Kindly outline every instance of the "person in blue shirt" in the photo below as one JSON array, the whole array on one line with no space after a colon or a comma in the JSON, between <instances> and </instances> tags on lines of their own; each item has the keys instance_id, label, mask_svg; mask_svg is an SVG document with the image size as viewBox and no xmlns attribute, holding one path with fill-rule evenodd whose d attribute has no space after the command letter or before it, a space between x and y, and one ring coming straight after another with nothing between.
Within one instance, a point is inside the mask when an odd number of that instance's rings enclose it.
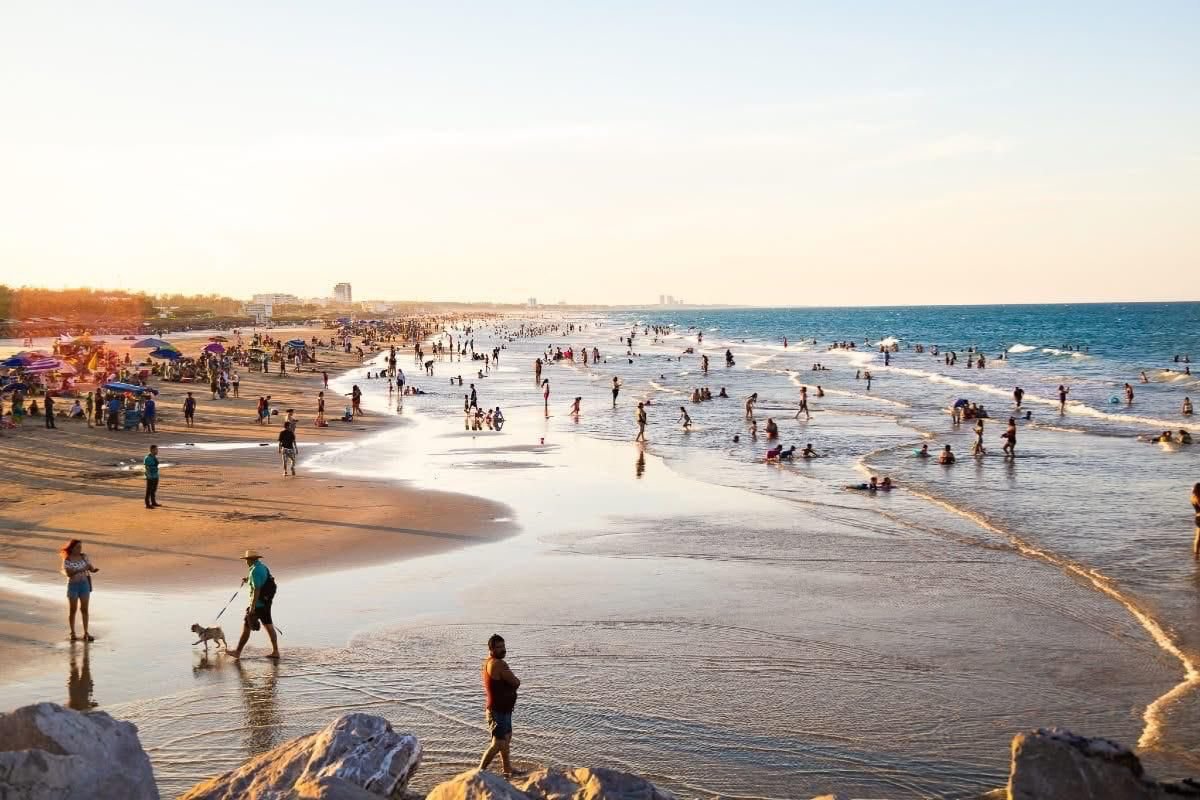
<instances>
[{"instance_id":1,"label":"person in blue shirt","mask_svg":"<svg viewBox=\"0 0 1200 800\"><path fill-rule=\"evenodd\" d=\"M153 395L149 395L145 402L143 412L143 420L146 431L153 433L156 432L155 424L156 418L156 402Z\"/></svg>"},{"instance_id":2,"label":"person in blue shirt","mask_svg":"<svg viewBox=\"0 0 1200 800\"><path fill-rule=\"evenodd\" d=\"M250 585L250 594L242 632L236 650L226 651L227 655L235 659L239 658L249 639L251 631L259 628L260 623L265 630L272 645L272 651L267 657L273 659L280 659L276 632L273 623L272 613L274 581L268 568L261 560L259 555L254 549L247 549L243 556L248 568L248 575L241 583Z\"/></svg>"},{"instance_id":3,"label":"person in blue shirt","mask_svg":"<svg viewBox=\"0 0 1200 800\"><path fill-rule=\"evenodd\" d=\"M150 445L148 454L143 460L146 484L145 499L145 505L147 509L157 508L161 504L157 503L156 496L159 480L159 462L157 457L158 445Z\"/></svg>"},{"instance_id":4,"label":"person in blue shirt","mask_svg":"<svg viewBox=\"0 0 1200 800\"><path fill-rule=\"evenodd\" d=\"M122 403L120 397L114 394L109 399L107 405L108 412L107 427L110 430L121 430L121 425L120 418L122 407Z\"/></svg>"}]
</instances>

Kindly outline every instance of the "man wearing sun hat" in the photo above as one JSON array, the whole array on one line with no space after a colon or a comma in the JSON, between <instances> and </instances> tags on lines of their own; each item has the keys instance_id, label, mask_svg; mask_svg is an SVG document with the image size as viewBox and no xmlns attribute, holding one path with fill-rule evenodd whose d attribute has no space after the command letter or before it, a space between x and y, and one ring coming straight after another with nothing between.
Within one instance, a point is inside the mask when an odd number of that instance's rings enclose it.
<instances>
[{"instance_id":1,"label":"man wearing sun hat","mask_svg":"<svg viewBox=\"0 0 1200 800\"><path fill-rule=\"evenodd\" d=\"M232 658L239 658L248 641L252 630L257 630L260 624L265 629L273 648L268 658L276 659L280 657L276 632L273 625L272 608L275 591L275 580L255 549L247 549L243 556L249 570L248 575L242 582L250 586L249 601L244 620L243 630L236 650L226 652Z\"/></svg>"}]
</instances>

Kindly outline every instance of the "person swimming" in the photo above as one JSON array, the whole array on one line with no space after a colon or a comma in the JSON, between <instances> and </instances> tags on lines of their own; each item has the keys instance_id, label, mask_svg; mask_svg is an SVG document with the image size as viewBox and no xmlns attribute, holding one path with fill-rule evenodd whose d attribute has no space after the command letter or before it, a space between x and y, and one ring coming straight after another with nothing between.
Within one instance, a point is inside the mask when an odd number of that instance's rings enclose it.
<instances>
[{"instance_id":1,"label":"person swimming","mask_svg":"<svg viewBox=\"0 0 1200 800\"><path fill-rule=\"evenodd\" d=\"M766 451L766 460L769 461L777 460L784 449L782 444L779 444Z\"/></svg>"},{"instance_id":2,"label":"person swimming","mask_svg":"<svg viewBox=\"0 0 1200 800\"><path fill-rule=\"evenodd\" d=\"M847 489L854 490L874 492L878 491L880 487L878 477L872 475L869 482L846 486Z\"/></svg>"},{"instance_id":3,"label":"person swimming","mask_svg":"<svg viewBox=\"0 0 1200 800\"><path fill-rule=\"evenodd\" d=\"M766 433L769 439L775 439L778 435L778 426L772 418L768 418L765 427Z\"/></svg>"},{"instance_id":4,"label":"person swimming","mask_svg":"<svg viewBox=\"0 0 1200 800\"><path fill-rule=\"evenodd\" d=\"M1188 431L1184 429L1180 429L1178 433L1177 441L1181 444L1189 445L1193 443L1192 437Z\"/></svg>"},{"instance_id":5,"label":"person swimming","mask_svg":"<svg viewBox=\"0 0 1200 800\"><path fill-rule=\"evenodd\" d=\"M801 451L801 456L806 459L818 458L822 456L814 450L811 442L806 444L805 448Z\"/></svg>"},{"instance_id":6,"label":"person swimming","mask_svg":"<svg viewBox=\"0 0 1200 800\"><path fill-rule=\"evenodd\" d=\"M926 444L922 444L921 448L915 452L915 456L919 458L929 458L931 454L930 454L929 450L929 446L926 442Z\"/></svg>"},{"instance_id":7,"label":"person swimming","mask_svg":"<svg viewBox=\"0 0 1200 800\"><path fill-rule=\"evenodd\" d=\"M1190 397L1185 397L1182 404L1181 411L1182 415L1189 416L1193 414L1193 406Z\"/></svg>"},{"instance_id":8,"label":"person swimming","mask_svg":"<svg viewBox=\"0 0 1200 800\"><path fill-rule=\"evenodd\" d=\"M942 452L939 457L938 463L944 465L949 465L954 464L956 460L954 455L952 452L950 444L946 444Z\"/></svg>"}]
</instances>

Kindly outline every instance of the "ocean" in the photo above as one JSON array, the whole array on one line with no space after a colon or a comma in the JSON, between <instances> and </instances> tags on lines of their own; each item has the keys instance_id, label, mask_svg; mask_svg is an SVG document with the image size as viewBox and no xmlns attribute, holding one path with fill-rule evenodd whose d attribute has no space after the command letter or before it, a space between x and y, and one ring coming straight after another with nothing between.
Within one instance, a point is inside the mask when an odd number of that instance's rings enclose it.
<instances>
[{"instance_id":1,"label":"ocean","mask_svg":"<svg viewBox=\"0 0 1200 800\"><path fill-rule=\"evenodd\" d=\"M505 503L522 532L512 539L404 562L285 581L275 615L287 632L284 662L201 660L187 668L148 631L138 680L94 687L106 711L137 722L164 791L174 791L353 709L379 713L419 735L427 748L417 790L474 764L486 743L477 670L488 634L501 632L522 685L513 748L518 762L610 766L643 774L684 798L797 798L838 790L862 797L974 797L1005 782L1010 737L1032 727L1056 725L1133 744L1154 775L1166 777L1200 773L1200 592L1188 495L1200 475L1200 446L1153 444L1138 437L1191 425L1179 408L1197 386L1174 356L1200 356L1200 303L815 309L661 309L477 323L467 337L481 353L500 347L500 363L481 376L483 361L436 359L431 378L405 353L399 364L424 394L399 400L377 376L382 356L331 382L330 396L361 386L368 412L398 416L396 427L360 443L309 450L300 471L392 477L419 487L478 495ZM504 408L504 432L466 429L462 399L474 382L483 406ZM948 408L960 398L986 406L985 456L971 457L973 421L954 426ZM765 464L767 418L777 421L783 445L812 445L821 459ZM1016 458L1003 458L1000 440L1018 384L1026 390ZM223 597L189 597L192 608L155 601L161 619L179 625ZM534 358L572 345L576 362L548 360L549 401L533 377ZM850 489L873 475L891 477L898 489L881 495ZM914 457L921 444L959 454L953 467ZM648 401L648 444L635 445L634 407ZM758 438L752 438L742 403L756 391ZM812 420L795 419L800 386L808 386ZM727 398L691 403L692 390L702 386ZM968 347L986 355L986 369L967 368ZM1066 414L1057 411L1057 385L1071 387ZM600 363L580 361L581 347L600 349ZM887 365L875 342L899 343ZM609 393L614 376L623 383L616 408ZM682 406L694 421L689 431L678 422ZM546 329L518 336L522 324ZM856 350L828 349L853 339Z\"/></svg>"}]
</instances>

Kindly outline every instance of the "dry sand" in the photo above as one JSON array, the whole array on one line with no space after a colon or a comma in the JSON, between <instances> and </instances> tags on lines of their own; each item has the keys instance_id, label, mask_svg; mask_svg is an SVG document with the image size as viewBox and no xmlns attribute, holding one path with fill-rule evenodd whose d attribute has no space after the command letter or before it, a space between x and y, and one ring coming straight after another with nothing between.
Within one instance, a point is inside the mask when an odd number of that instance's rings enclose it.
<instances>
[{"instance_id":1,"label":"dry sand","mask_svg":"<svg viewBox=\"0 0 1200 800\"><path fill-rule=\"evenodd\" d=\"M332 421L348 402L326 390L328 428L315 428L316 398L322 387L321 372L254 373L241 369L240 399L213 401L205 385L151 381L159 389L157 433L113 432L75 420L57 419L58 430L45 430L41 417L27 418L22 429L0 436L0 450L8 475L5 495L0 498L0 571L36 582L61 583L59 548L70 538L80 538L98 572L95 586L174 591L227 583L245 570L237 558L248 546L258 549L276 573L292 575L390 561L509 535L513 525L492 520L508 516L502 506L467 496L413 489L395 483L303 474L304 449L368 435L397 420L370 414L350 423ZM301 462L298 477L283 477L276 445L241 450L160 449L161 477L158 498L163 507L149 511L143 504L144 481L141 471L121 469L120 462L140 463L150 445L216 442L274 442L281 428L282 413L267 427L254 422L258 396L271 394L273 407L296 409ZM0 663L28 665L67 634L65 591L61 608L19 593L0 592ZM334 375L359 364L357 356L321 347L316 368ZM194 428L183 425L182 401L190 389L198 402ZM186 355L199 351L207 339L176 336L170 338ZM329 331L306 331L300 335L329 338Z\"/></svg>"}]
</instances>

